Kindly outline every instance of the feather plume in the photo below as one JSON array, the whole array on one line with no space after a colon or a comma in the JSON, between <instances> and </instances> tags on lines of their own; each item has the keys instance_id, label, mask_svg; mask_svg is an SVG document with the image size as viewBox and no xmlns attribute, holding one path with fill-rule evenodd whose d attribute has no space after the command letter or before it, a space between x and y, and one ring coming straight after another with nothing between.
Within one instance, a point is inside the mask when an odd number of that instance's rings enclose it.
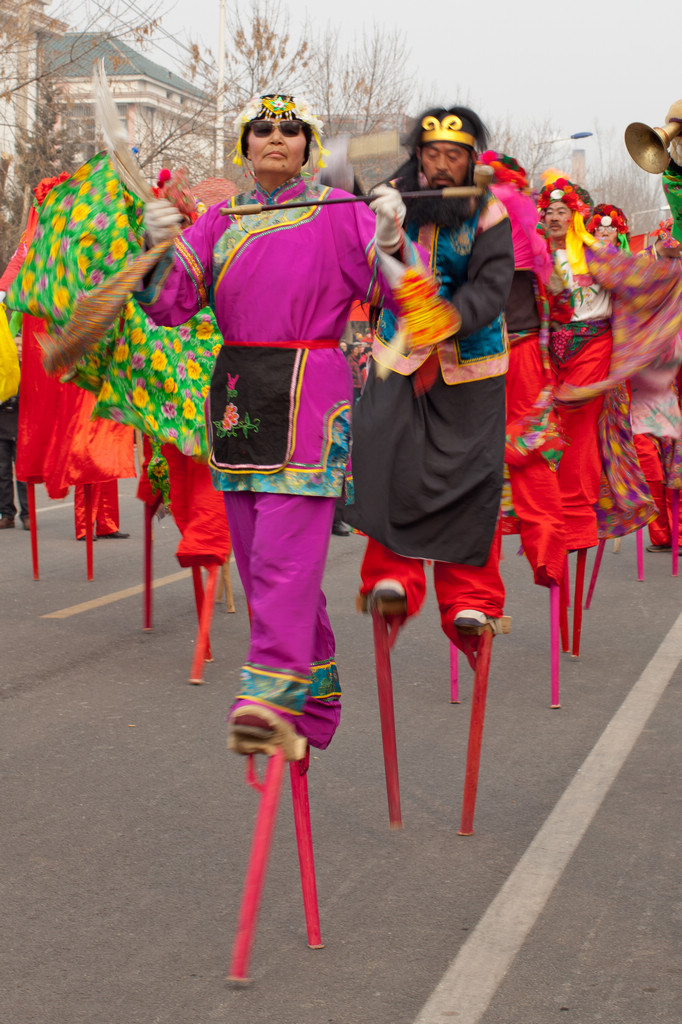
<instances>
[{"instance_id":1,"label":"feather plume","mask_svg":"<svg viewBox=\"0 0 682 1024\"><path fill-rule=\"evenodd\" d=\"M105 73L102 61L94 65L93 80L93 93L95 98L96 118L105 140L106 145L120 178L128 189L145 202L154 197L149 183L146 181L131 149L128 137L120 121L114 98Z\"/></svg>"}]
</instances>

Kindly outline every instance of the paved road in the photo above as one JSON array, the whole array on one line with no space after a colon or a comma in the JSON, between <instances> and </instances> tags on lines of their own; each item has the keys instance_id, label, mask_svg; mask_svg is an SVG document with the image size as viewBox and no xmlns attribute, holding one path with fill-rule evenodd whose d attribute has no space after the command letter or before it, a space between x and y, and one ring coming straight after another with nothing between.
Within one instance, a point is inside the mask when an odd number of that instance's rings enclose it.
<instances>
[{"instance_id":1,"label":"paved road","mask_svg":"<svg viewBox=\"0 0 682 1024\"><path fill-rule=\"evenodd\" d=\"M176 579L155 590L155 631L141 632L141 597L128 597L60 618L44 616L133 587L141 577L142 515L131 481L121 484L122 525L133 538L95 545L95 582L85 582L85 547L73 541L73 507L39 498L41 580L31 580L28 534L17 530L0 535L3 589L0 694L2 921L0 1020L3 1024L527 1024L678 1024L682 1016L680 858L680 684L682 579L672 579L667 557L646 555L646 583L636 583L634 541L626 539L620 554L606 553L593 609L585 615L582 658L562 660L562 710L549 710L548 602L510 538L505 544L511 636L495 639L474 837L458 837L472 674L462 667L462 704L448 704L448 647L438 628L434 599L398 639L394 669L404 831L388 831L370 624L353 610L362 543L359 538L332 538L326 586L345 694L344 721L330 750L312 760L310 784L324 950L311 952L306 944L289 801L283 799L253 961L253 987L234 991L225 980L253 819L256 797L242 782L243 761L225 752L225 719L247 641L247 615L234 568L237 614L217 613L206 686L186 685L195 628L190 579ZM167 519L155 529L156 578L177 575L175 525Z\"/></svg>"}]
</instances>

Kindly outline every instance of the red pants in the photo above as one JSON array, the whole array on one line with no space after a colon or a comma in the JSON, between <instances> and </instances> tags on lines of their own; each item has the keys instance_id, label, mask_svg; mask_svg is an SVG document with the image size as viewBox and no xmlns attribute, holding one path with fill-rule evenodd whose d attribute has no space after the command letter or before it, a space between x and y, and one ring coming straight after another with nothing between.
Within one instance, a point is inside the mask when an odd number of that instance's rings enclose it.
<instances>
[{"instance_id":1,"label":"red pants","mask_svg":"<svg viewBox=\"0 0 682 1024\"><path fill-rule=\"evenodd\" d=\"M547 586L552 581L560 583L563 575L566 543L562 502L557 473L553 472L548 463L540 454L531 452L523 460L522 465L508 465L514 510L520 521L520 534L523 548L533 570L535 583ZM512 346L507 377L507 425L526 417L547 382L540 352L537 335Z\"/></svg>"},{"instance_id":2,"label":"red pants","mask_svg":"<svg viewBox=\"0 0 682 1024\"><path fill-rule=\"evenodd\" d=\"M572 550L595 546L598 542L595 508L598 499L602 467L598 441L598 423L603 405L603 397L600 396L575 409L559 408L560 422L568 443L563 453L558 474L565 520L567 546ZM612 340L610 332L591 341L567 363L554 371L557 385L568 383L579 386L599 381L607 377L610 363Z\"/></svg>"},{"instance_id":3,"label":"red pants","mask_svg":"<svg viewBox=\"0 0 682 1024\"><path fill-rule=\"evenodd\" d=\"M457 614L466 609L474 609L493 617L500 617L503 613L505 590L499 570L501 546L501 528L498 524L486 565L482 567L438 561L434 561L434 581L443 630L452 641L458 635L452 623ZM399 555L370 538L361 568L362 585L361 594L368 594L380 580L388 578L397 580L405 587L408 617L419 613L426 594L426 580L423 560Z\"/></svg>"},{"instance_id":4,"label":"red pants","mask_svg":"<svg viewBox=\"0 0 682 1024\"><path fill-rule=\"evenodd\" d=\"M672 545L672 513L671 492L664 484L664 477L659 450L652 438L645 434L634 435L634 441L640 466L654 501L658 509L658 516L648 524L649 536L652 544L667 546ZM682 538L682 521L679 529ZM682 520L682 507L679 518Z\"/></svg>"},{"instance_id":5,"label":"red pants","mask_svg":"<svg viewBox=\"0 0 682 1024\"><path fill-rule=\"evenodd\" d=\"M92 489L92 502L93 530L98 536L115 533L119 528L118 480L114 479L90 485ZM85 537L86 531L85 500L84 485L76 485L74 500L75 530L77 538Z\"/></svg>"}]
</instances>

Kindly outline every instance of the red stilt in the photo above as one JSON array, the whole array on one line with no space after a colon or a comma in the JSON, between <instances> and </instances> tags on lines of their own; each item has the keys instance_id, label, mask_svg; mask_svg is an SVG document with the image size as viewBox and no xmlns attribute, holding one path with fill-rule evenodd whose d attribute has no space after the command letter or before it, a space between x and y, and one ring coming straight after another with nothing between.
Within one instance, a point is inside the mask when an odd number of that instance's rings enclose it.
<instances>
[{"instance_id":1,"label":"red stilt","mask_svg":"<svg viewBox=\"0 0 682 1024\"><path fill-rule=\"evenodd\" d=\"M196 684L203 684L203 662L212 660L210 648L210 631L214 610L216 589L219 569L219 565L211 565L208 569L208 576L205 594L202 586L201 607L199 611L199 624L189 682ZM196 574L201 586L201 569L193 566L193 574L195 581L195 596L197 592Z\"/></svg>"},{"instance_id":2,"label":"red stilt","mask_svg":"<svg viewBox=\"0 0 682 1024\"><path fill-rule=\"evenodd\" d=\"M464 791L462 813L459 834L465 836L472 835L480 762L483 729L493 635L490 629L486 628L481 634L479 647L476 657L476 667L474 677Z\"/></svg>"},{"instance_id":3,"label":"red stilt","mask_svg":"<svg viewBox=\"0 0 682 1024\"><path fill-rule=\"evenodd\" d=\"M378 695L390 824L390 828L402 828L397 757L390 651L396 636L399 625L394 616L383 617L375 608L372 612Z\"/></svg>"},{"instance_id":4,"label":"red stilt","mask_svg":"<svg viewBox=\"0 0 682 1024\"><path fill-rule=\"evenodd\" d=\"M458 651L457 646L450 642L450 703L456 704L460 702L458 692L459 674Z\"/></svg>"},{"instance_id":5,"label":"red stilt","mask_svg":"<svg viewBox=\"0 0 682 1024\"><path fill-rule=\"evenodd\" d=\"M285 760L283 752L279 750L269 757L264 780L261 785L256 778L253 763L254 755L247 755L247 782L262 793L256 821L245 881L229 972L227 981L244 984L249 983L248 972L251 952L266 873L281 791Z\"/></svg>"},{"instance_id":6,"label":"red stilt","mask_svg":"<svg viewBox=\"0 0 682 1024\"><path fill-rule=\"evenodd\" d=\"M86 561L87 581L91 582L94 578L93 567L93 511L92 484L86 483L84 487L85 518L86 540Z\"/></svg>"},{"instance_id":7,"label":"red stilt","mask_svg":"<svg viewBox=\"0 0 682 1024\"><path fill-rule=\"evenodd\" d=\"M672 576L677 578L678 572L679 548L679 516L680 494L679 489L673 489L671 500L672 528Z\"/></svg>"},{"instance_id":8,"label":"red stilt","mask_svg":"<svg viewBox=\"0 0 682 1024\"><path fill-rule=\"evenodd\" d=\"M321 938L321 934L317 896L307 779L309 764L309 748L305 758L299 761L290 763L290 774L295 826L306 924L309 947L315 949L324 948Z\"/></svg>"},{"instance_id":9,"label":"red stilt","mask_svg":"<svg viewBox=\"0 0 682 1024\"><path fill-rule=\"evenodd\" d=\"M556 709L561 707L559 701L560 667L559 636L560 628L560 606L561 602L560 591L560 585L555 582L550 582L550 652L551 674L551 708Z\"/></svg>"},{"instance_id":10,"label":"red stilt","mask_svg":"<svg viewBox=\"0 0 682 1024\"><path fill-rule=\"evenodd\" d=\"M643 547L644 529L640 528L637 532L636 537L637 572L637 578L639 582L644 581L644 566Z\"/></svg>"},{"instance_id":11,"label":"red stilt","mask_svg":"<svg viewBox=\"0 0 682 1024\"><path fill-rule=\"evenodd\" d=\"M570 602L569 591L570 593L569 566L568 556L566 556L564 567L564 572L563 581L561 587L560 610L560 621L561 651L566 652L570 651L569 640L568 609Z\"/></svg>"},{"instance_id":12,"label":"red stilt","mask_svg":"<svg viewBox=\"0 0 682 1024\"><path fill-rule=\"evenodd\" d=\"M152 528L154 515L161 500L160 496L153 505L144 503L144 597L143 620L143 630L148 631L152 630L152 587L153 571L152 556L153 534Z\"/></svg>"},{"instance_id":13,"label":"red stilt","mask_svg":"<svg viewBox=\"0 0 682 1024\"><path fill-rule=\"evenodd\" d=\"M39 581L38 541L37 536L36 500L35 499L35 483L31 481L27 481L27 495L30 524L33 579Z\"/></svg>"},{"instance_id":14,"label":"red stilt","mask_svg":"<svg viewBox=\"0 0 682 1024\"><path fill-rule=\"evenodd\" d=\"M574 606L572 656L579 657L580 652L581 630L582 626L583 594L587 549L583 548L578 550L577 560Z\"/></svg>"},{"instance_id":15,"label":"red stilt","mask_svg":"<svg viewBox=\"0 0 682 1024\"><path fill-rule=\"evenodd\" d=\"M585 609L589 610L591 603L600 569L606 542L605 539L601 539L599 542L591 576L587 597L585 604Z\"/></svg>"},{"instance_id":16,"label":"red stilt","mask_svg":"<svg viewBox=\"0 0 682 1024\"><path fill-rule=\"evenodd\" d=\"M192 574L198 625L200 626L201 622L204 598L204 590L202 573L202 569L200 565L192 565ZM214 661L210 647L210 634L202 661ZM189 680L191 681L203 682L203 673L202 677L196 680ZM210 631L210 620L209 622L209 633ZM213 613L211 611L211 620Z\"/></svg>"}]
</instances>

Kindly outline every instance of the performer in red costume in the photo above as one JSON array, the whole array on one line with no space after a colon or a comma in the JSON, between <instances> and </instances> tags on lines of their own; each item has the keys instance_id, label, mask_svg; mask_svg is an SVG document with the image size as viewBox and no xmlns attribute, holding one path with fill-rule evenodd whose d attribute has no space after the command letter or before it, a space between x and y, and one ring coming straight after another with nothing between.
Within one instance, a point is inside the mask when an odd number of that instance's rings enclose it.
<instances>
[{"instance_id":1,"label":"performer in red costume","mask_svg":"<svg viewBox=\"0 0 682 1024\"><path fill-rule=\"evenodd\" d=\"M511 221L515 261L514 277L505 310L510 347L509 367L506 380L507 410L507 430L505 458L511 493L511 506L503 499L503 533L520 534L524 552L531 565L536 583L545 586L562 580L566 546L563 512L557 472L561 449L557 420L552 408L553 381L548 354L549 308L545 289L553 267L545 242L536 231L537 215L525 171L513 157L487 150L479 160L494 169L492 192L505 205Z\"/></svg>"},{"instance_id":2,"label":"performer in red costume","mask_svg":"<svg viewBox=\"0 0 682 1024\"><path fill-rule=\"evenodd\" d=\"M612 340L610 318L612 310L610 294L598 284L588 270L583 251L583 242L587 235L583 218L591 212L592 202L586 190L566 179L560 178L546 185L541 191L538 204L553 259L554 270L549 283L551 327L549 351L556 385L586 386L607 377L611 358ZM598 541L595 508L598 500L602 467L598 443L598 424L604 402L603 396L598 396L576 407L558 409L561 427L568 443L561 460L558 474L565 520L567 545L572 550L595 546Z\"/></svg>"}]
</instances>

